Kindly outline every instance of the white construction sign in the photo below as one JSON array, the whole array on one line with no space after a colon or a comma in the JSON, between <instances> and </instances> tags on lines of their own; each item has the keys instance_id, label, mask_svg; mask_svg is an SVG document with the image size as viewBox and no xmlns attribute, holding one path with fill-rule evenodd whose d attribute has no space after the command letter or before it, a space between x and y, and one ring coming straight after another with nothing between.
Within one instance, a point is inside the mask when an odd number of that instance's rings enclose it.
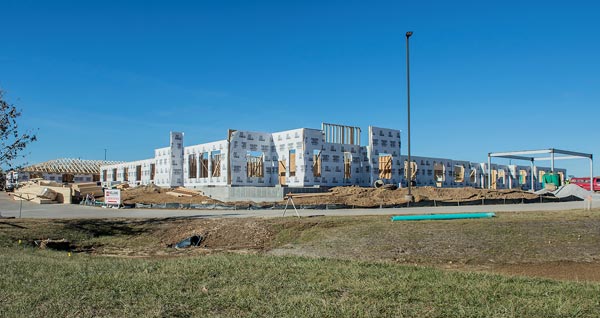
<instances>
[{"instance_id":1,"label":"white construction sign","mask_svg":"<svg viewBox=\"0 0 600 318\"><path fill-rule=\"evenodd\" d=\"M121 204L121 197L120 192L122 192L118 189L114 190L110 190L109 189L105 190L104 198L106 206L107 205L117 205L117 206Z\"/></svg>"}]
</instances>

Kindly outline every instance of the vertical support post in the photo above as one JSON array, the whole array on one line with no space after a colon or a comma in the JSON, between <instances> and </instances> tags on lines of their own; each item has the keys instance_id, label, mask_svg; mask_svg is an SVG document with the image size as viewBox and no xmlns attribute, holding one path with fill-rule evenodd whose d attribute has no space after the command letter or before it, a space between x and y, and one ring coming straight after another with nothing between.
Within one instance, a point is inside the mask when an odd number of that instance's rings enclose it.
<instances>
[{"instance_id":1,"label":"vertical support post","mask_svg":"<svg viewBox=\"0 0 600 318\"><path fill-rule=\"evenodd\" d=\"M212 155L212 151L208 151L207 153L208 159L208 165L207 163L208 171L208 181L209 183L212 182L213 174L212 163L213 165Z\"/></svg>"},{"instance_id":2,"label":"vertical support post","mask_svg":"<svg viewBox=\"0 0 600 318\"><path fill-rule=\"evenodd\" d=\"M530 171L531 179L531 190L534 191L535 191L534 180L535 175L534 171L535 167L534 164L534 160L532 157L531 162L531 173Z\"/></svg>"},{"instance_id":3,"label":"vertical support post","mask_svg":"<svg viewBox=\"0 0 600 318\"><path fill-rule=\"evenodd\" d=\"M489 152L488 154L488 159L487 176L488 181L487 184L487 188L490 189L491 189L491 156Z\"/></svg>"},{"instance_id":4,"label":"vertical support post","mask_svg":"<svg viewBox=\"0 0 600 318\"><path fill-rule=\"evenodd\" d=\"M554 173L554 162L555 160L554 149L551 149L551 173Z\"/></svg>"},{"instance_id":5,"label":"vertical support post","mask_svg":"<svg viewBox=\"0 0 600 318\"><path fill-rule=\"evenodd\" d=\"M593 157L590 157L590 191L594 192L593 175Z\"/></svg>"}]
</instances>

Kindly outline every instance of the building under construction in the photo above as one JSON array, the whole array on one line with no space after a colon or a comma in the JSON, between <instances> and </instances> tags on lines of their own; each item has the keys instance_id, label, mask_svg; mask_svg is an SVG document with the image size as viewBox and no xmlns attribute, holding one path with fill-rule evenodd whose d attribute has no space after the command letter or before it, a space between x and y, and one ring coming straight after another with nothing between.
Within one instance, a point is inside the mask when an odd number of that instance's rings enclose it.
<instances>
[{"instance_id":1,"label":"building under construction","mask_svg":"<svg viewBox=\"0 0 600 318\"><path fill-rule=\"evenodd\" d=\"M361 145L361 129L356 127L323 123L321 129L303 128L274 133L228 130L226 139L198 145L184 146L184 133L170 132L170 146L156 149L152 158L138 161L104 165L100 169L100 178L107 186L111 183L128 183L132 185L155 184L162 187L173 187L182 186L199 189L207 193L216 188L257 187L293 188L297 191L309 188L344 186L371 186L379 179L385 183L406 185L409 178L405 173L408 163L405 156L401 155L400 131L370 126L368 130L368 145ZM541 188L542 176L551 170L546 167L492 164L488 173L488 164L450 159L412 156L411 179L416 186L455 187L487 187L489 181L491 188L505 188L536 189ZM565 169L554 169L564 179Z\"/></svg>"},{"instance_id":2,"label":"building under construction","mask_svg":"<svg viewBox=\"0 0 600 318\"><path fill-rule=\"evenodd\" d=\"M6 176L7 182L15 183L28 181L36 178L63 183L79 183L100 181L100 167L109 164L115 164L120 163L115 161L89 160L75 159L56 159L24 167L16 171L9 171Z\"/></svg>"}]
</instances>

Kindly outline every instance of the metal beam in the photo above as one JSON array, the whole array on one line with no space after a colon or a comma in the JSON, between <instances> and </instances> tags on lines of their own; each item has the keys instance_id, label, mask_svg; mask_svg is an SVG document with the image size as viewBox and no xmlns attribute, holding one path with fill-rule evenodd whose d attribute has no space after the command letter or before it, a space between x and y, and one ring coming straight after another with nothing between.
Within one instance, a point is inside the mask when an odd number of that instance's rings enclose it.
<instances>
[{"instance_id":1,"label":"metal beam","mask_svg":"<svg viewBox=\"0 0 600 318\"><path fill-rule=\"evenodd\" d=\"M515 156L522 155L531 155L538 154L551 153L553 149L544 149L542 150L537 150L523 151L503 152L490 153L490 156L495 157Z\"/></svg>"},{"instance_id":2,"label":"metal beam","mask_svg":"<svg viewBox=\"0 0 600 318\"><path fill-rule=\"evenodd\" d=\"M586 159L578 156L563 156L561 157L555 157L554 160L561 160L578 159ZM549 161L553 159L550 157L543 157L541 158L534 158L535 161Z\"/></svg>"},{"instance_id":3,"label":"metal beam","mask_svg":"<svg viewBox=\"0 0 600 318\"><path fill-rule=\"evenodd\" d=\"M495 157L511 159L522 160L530 161L534 158L532 157L528 157L512 155L506 155L498 156L491 153L489 156L490 157Z\"/></svg>"},{"instance_id":4,"label":"metal beam","mask_svg":"<svg viewBox=\"0 0 600 318\"><path fill-rule=\"evenodd\" d=\"M557 149L552 149L554 153L558 153L566 155L568 155L581 158L591 158L594 156L591 154L583 153L570 151Z\"/></svg>"}]
</instances>

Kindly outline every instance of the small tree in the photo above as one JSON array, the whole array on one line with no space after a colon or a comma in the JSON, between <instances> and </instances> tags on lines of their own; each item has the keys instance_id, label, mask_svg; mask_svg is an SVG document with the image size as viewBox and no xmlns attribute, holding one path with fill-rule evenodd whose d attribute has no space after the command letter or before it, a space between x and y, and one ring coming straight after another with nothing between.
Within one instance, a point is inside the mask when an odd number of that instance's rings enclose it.
<instances>
[{"instance_id":1,"label":"small tree","mask_svg":"<svg viewBox=\"0 0 600 318\"><path fill-rule=\"evenodd\" d=\"M0 165L11 167L14 159L18 158L29 143L37 140L36 135L28 131L20 134L17 121L21 115L21 112L12 104L10 104L4 100L4 91L0 90Z\"/></svg>"}]
</instances>

